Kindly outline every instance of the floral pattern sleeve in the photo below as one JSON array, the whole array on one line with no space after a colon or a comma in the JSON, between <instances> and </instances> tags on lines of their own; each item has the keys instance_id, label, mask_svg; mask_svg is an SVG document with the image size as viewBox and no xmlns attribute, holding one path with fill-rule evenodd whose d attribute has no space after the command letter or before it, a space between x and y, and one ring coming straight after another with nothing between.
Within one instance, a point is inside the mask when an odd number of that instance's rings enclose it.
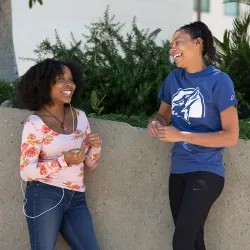
<instances>
[{"instance_id":1,"label":"floral pattern sleeve","mask_svg":"<svg viewBox=\"0 0 250 250\"><path fill-rule=\"evenodd\" d=\"M94 170L97 166L99 162L101 151L101 147L99 148L90 147L87 153L86 154L86 158L85 162L87 169L91 171L92 170Z\"/></svg>"},{"instance_id":2,"label":"floral pattern sleeve","mask_svg":"<svg viewBox=\"0 0 250 250\"><path fill-rule=\"evenodd\" d=\"M45 178L51 174L58 171L62 168L68 167L64 159L63 155L53 160L49 160L45 162L40 160L43 154L42 146L44 142L44 134L42 129L37 128L36 123L31 123L28 118L25 124L23 129L21 149L20 160L20 171L21 177L24 181L28 181L37 180Z\"/></svg>"},{"instance_id":3,"label":"floral pattern sleeve","mask_svg":"<svg viewBox=\"0 0 250 250\"><path fill-rule=\"evenodd\" d=\"M83 143L85 149L86 157L85 161L85 165L89 171L94 170L97 166L98 165L101 153L101 147L99 148L90 147L87 141L85 139ZM87 117L85 116L87 127L86 126L85 136L87 136L87 134L91 132L90 129L89 123Z\"/></svg>"}]
</instances>

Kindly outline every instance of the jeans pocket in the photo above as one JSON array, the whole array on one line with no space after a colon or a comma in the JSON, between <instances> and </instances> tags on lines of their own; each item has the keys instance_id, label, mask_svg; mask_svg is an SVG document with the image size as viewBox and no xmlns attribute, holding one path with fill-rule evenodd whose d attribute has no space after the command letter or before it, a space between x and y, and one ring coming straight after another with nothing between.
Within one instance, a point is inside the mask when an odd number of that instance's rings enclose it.
<instances>
[{"instance_id":1,"label":"jeans pocket","mask_svg":"<svg viewBox=\"0 0 250 250\"><path fill-rule=\"evenodd\" d=\"M64 190L62 189L57 188L53 186L49 185L39 182L37 182L37 183L30 186L26 192L26 199L24 208L29 218L33 217L34 218L39 217L39 216L48 212L52 209L54 213L54 209L59 206L63 199L64 195Z\"/></svg>"},{"instance_id":2,"label":"jeans pocket","mask_svg":"<svg viewBox=\"0 0 250 250\"><path fill-rule=\"evenodd\" d=\"M26 199L27 197L28 196L33 195L34 193L35 188L36 190L37 185L37 181L30 181L32 182L28 182L26 187L25 194Z\"/></svg>"},{"instance_id":3,"label":"jeans pocket","mask_svg":"<svg viewBox=\"0 0 250 250\"><path fill-rule=\"evenodd\" d=\"M37 185L37 181L28 181L27 183L26 190L33 186L36 186Z\"/></svg>"},{"instance_id":4,"label":"jeans pocket","mask_svg":"<svg viewBox=\"0 0 250 250\"><path fill-rule=\"evenodd\" d=\"M54 191L54 187L50 185L37 181L32 181L27 185L26 192L26 196L27 200L29 198L33 200L44 195L46 196L47 191L48 192L50 193Z\"/></svg>"},{"instance_id":5,"label":"jeans pocket","mask_svg":"<svg viewBox=\"0 0 250 250\"><path fill-rule=\"evenodd\" d=\"M75 192L75 196L74 200L76 203L77 204L80 206L87 206L87 202L85 192Z\"/></svg>"}]
</instances>

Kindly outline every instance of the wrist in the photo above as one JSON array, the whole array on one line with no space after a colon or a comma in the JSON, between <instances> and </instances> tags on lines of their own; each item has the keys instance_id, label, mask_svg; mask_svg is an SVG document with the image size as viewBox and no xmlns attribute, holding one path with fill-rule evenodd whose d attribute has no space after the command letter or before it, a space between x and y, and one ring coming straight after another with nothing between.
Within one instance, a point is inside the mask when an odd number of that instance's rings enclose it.
<instances>
[{"instance_id":1,"label":"wrist","mask_svg":"<svg viewBox=\"0 0 250 250\"><path fill-rule=\"evenodd\" d=\"M97 149L101 148L102 144L102 140L100 140L98 144L97 142L94 147L93 145L92 148L96 148Z\"/></svg>"},{"instance_id":2,"label":"wrist","mask_svg":"<svg viewBox=\"0 0 250 250\"><path fill-rule=\"evenodd\" d=\"M66 159L65 155L61 155L61 156L57 158L57 162L60 168L67 168L69 166L66 160Z\"/></svg>"},{"instance_id":3,"label":"wrist","mask_svg":"<svg viewBox=\"0 0 250 250\"><path fill-rule=\"evenodd\" d=\"M154 122L161 123L161 121L155 117L154 117L150 120L149 121L150 123Z\"/></svg>"},{"instance_id":4,"label":"wrist","mask_svg":"<svg viewBox=\"0 0 250 250\"><path fill-rule=\"evenodd\" d=\"M95 149L101 149L101 145L102 147L101 143L100 145L91 146L90 148Z\"/></svg>"},{"instance_id":5,"label":"wrist","mask_svg":"<svg viewBox=\"0 0 250 250\"><path fill-rule=\"evenodd\" d=\"M154 118L155 120L159 121L162 125L167 126L168 123L165 117L157 113Z\"/></svg>"},{"instance_id":6,"label":"wrist","mask_svg":"<svg viewBox=\"0 0 250 250\"><path fill-rule=\"evenodd\" d=\"M58 159L56 159L56 162L61 169L62 167Z\"/></svg>"},{"instance_id":7,"label":"wrist","mask_svg":"<svg viewBox=\"0 0 250 250\"><path fill-rule=\"evenodd\" d=\"M180 131L180 141L191 143L192 139L192 133L190 132Z\"/></svg>"}]
</instances>

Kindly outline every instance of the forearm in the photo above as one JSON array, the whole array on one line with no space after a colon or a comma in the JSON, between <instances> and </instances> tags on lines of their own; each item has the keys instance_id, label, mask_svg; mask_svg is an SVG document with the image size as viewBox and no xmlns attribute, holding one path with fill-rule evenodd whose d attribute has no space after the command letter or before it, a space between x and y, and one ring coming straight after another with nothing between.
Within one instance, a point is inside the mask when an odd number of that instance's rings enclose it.
<instances>
[{"instance_id":1,"label":"forearm","mask_svg":"<svg viewBox=\"0 0 250 250\"><path fill-rule=\"evenodd\" d=\"M224 130L222 130L218 132L202 133L197 133L185 132L181 131L181 141L184 141L193 144L206 147L230 147L235 146L238 142L238 133Z\"/></svg>"}]
</instances>

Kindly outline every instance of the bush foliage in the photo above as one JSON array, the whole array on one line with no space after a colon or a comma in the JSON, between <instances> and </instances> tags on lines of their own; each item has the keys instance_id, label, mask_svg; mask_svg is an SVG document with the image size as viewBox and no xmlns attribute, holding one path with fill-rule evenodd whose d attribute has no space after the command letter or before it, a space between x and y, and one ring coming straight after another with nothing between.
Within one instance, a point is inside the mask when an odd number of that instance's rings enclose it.
<instances>
[{"instance_id":1,"label":"bush foliage","mask_svg":"<svg viewBox=\"0 0 250 250\"><path fill-rule=\"evenodd\" d=\"M233 25L233 29L228 31L228 30L225 31L223 41L221 42L216 39L219 55L218 63L221 70L229 74L232 79L234 83L238 101L240 102L238 107L240 118L246 118L250 117L250 32L249 34L250 26L250 13L242 17L238 17L234 20Z\"/></svg>"},{"instance_id":2,"label":"bush foliage","mask_svg":"<svg viewBox=\"0 0 250 250\"><path fill-rule=\"evenodd\" d=\"M76 62L82 66L86 79L83 99L79 104L82 108L88 112L92 112L91 101L91 94L94 89L99 100L106 96L102 101L103 111L104 114L114 113L128 115L141 115L139 114L151 115L157 108L159 103L158 96L159 89L164 79L175 66L170 62L169 53L170 45L168 41L163 41L161 46L154 42L161 30L157 29L151 32L148 30L141 30L137 25L136 18L133 19L131 31L124 36L124 25L115 20L115 16L111 16L108 8L104 14L103 18L87 27L87 32L83 36L83 40L77 41L71 33L72 39L70 46L66 46L61 40L56 31L55 35L57 41L53 44L47 39L42 42L35 51L37 57L36 62L48 57L59 59L66 59Z\"/></svg>"},{"instance_id":3,"label":"bush foliage","mask_svg":"<svg viewBox=\"0 0 250 250\"><path fill-rule=\"evenodd\" d=\"M159 29L152 31L140 29L137 24L136 18L133 19L130 32L125 33L125 25L117 21L114 16L110 15L109 8L107 8L102 19L89 25L85 30L82 39L77 41L72 33L71 36L71 43L67 46L61 39L55 30L55 41L53 44L48 38L40 43L35 51L36 59L26 58L24 60L32 60L37 62L49 57L62 60L69 60L77 63L82 67L85 78L85 91L77 106L85 110L90 117L97 117L104 119L126 122L137 127L146 127L149 117L153 115L157 110L159 105L158 94L159 89L164 79L175 67L169 59L170 41L162 41L162 45L156 44L156 39L161 30ZM219 69L229 74L235 84L235 88L239 104L238 108L240 117L240 137L244 139L250 139L250 37L249 33L250 23L250 14L243 17L239 17L234 20L233 29L229 31L226 30L222 42L215 38L218 50L218 56L217 65ZM0 81L0 103L8 99L15 100L15 91L13 85L11 85Z\"/></svg>"}]
</instances>

